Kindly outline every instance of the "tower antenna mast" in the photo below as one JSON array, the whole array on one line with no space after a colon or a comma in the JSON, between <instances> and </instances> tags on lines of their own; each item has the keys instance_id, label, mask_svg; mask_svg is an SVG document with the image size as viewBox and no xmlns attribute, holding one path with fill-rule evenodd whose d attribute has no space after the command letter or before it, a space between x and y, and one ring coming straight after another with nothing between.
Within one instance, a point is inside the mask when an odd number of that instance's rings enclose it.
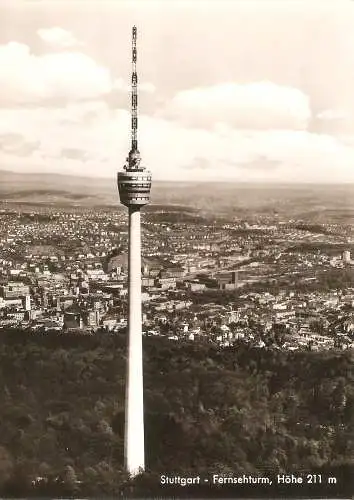
<instances>
[{"instance_id":1,"label":"tower antenna mast","mask_svg":"<svg viewBox=\"0 0 354 500\"><path fill-rule=\"evenodd\" d=\"M136 44L137 36L137 30L136 26L133 26L132 31L132 77L131 81L132 85L131 106L131 128L132 126L131 135L131 151L138 151L137 128L138 130L138 110L137 112L138 104L138 97L137 90L138 80L136 67L137 57L137 48Z\"/></svg>"},{"instance_id":2,"label":"tower antenna mast","mask_svg":"<svg viewBox=\"0 0 354 500\"><path fill-rule=\"evenodd\" d=\"M137 48L136 44L137 38L137 30L136 26L133 26L132 31L132 60L131 91L131 148L127 160L126 164L124 168L127 170L134 170L139 169L141 160L140 155L138 148L137 132L138 126L138 97L137 92L138 80L136 67L137 57Z\"/></svg>"}]
</instances>

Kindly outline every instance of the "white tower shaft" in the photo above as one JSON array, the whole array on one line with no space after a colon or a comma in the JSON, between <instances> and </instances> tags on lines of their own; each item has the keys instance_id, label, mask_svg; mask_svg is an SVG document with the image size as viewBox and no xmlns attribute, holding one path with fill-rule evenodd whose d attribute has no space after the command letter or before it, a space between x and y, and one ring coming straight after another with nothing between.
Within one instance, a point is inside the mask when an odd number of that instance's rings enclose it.
<instances>
[{"instance_id":1,"label":"white tower shaft","mask_svg":"<svg viewBox=\"0 0 354 500\"><path fill-rule=\"evenodd\" d=\"M129 249L128 272L129 276L128 289L128 356L126 396L125 437L125 451L126 469L131 476L135 476L145 468L144 443L144 413L143 390L143 368L142 345L142 317L141 294L141 236L140 207L129 207Z\"/></svg>"}]
</instances>

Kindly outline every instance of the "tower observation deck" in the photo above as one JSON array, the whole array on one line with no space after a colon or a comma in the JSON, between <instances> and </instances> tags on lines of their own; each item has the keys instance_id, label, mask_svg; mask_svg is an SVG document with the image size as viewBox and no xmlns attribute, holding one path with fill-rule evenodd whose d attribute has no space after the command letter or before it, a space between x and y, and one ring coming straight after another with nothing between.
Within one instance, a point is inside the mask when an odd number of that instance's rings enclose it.
<instances>
[{"instance_id":1,"label":"tower observation deck","mask_svg":"<svg viewBox=\"0 0 354 500\"><path fill-rule=\"evenodd\" d=\"M136 46L137 32L135 25L132 30L132 73L131 82L132 86L131 99L131 148L125 163L123 171L118 172L117 179L120 200L123 205L133 208L139 208L149 203L151 186L151 173L142 166L140 154L138 147L137 133L138 127L138 96L137 92L138 80L136 68L137 56L137 48Z\"/></svg>"}]
</instances>

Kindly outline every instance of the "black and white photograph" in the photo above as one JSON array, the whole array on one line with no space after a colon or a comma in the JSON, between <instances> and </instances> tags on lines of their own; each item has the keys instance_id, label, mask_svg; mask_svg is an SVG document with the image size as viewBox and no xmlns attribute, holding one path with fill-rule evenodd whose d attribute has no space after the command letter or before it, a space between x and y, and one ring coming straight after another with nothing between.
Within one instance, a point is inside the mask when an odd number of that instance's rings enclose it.
<instances>
[{"instance_id":1,"label":"black and white photograph","mask_svg":"<svg viewBox=\"0 0 354 500\"><path fill-rule=\"evenodd\" d=\"M8 499L221 498L246 499L348 499L354 496L354 0L0 0L0 497Z\"/></svg>"}]
</instances>

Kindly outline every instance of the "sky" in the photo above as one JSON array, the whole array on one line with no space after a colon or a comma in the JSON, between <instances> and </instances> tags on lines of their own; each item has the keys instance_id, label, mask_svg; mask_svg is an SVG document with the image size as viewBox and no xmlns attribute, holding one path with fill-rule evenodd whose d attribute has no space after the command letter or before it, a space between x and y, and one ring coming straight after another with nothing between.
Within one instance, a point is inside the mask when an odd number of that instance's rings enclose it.
<instances>
[{"instance_id":1,"label":"sky","mask_svg":"<svg viewBox=\"0 0 354 500\"><path fill-rule=\"evenodd\" d=\"M0 0L0 169L21 172L52 172L82 176L114 178L123 165L130 147L130 108L131 30L135 24L138 30L139 119L138 139L143 163L152 173L155 180L199 181L312 182L320 183L354 182L354 0L95 0Z\"/></svg>"}]
</instances>

